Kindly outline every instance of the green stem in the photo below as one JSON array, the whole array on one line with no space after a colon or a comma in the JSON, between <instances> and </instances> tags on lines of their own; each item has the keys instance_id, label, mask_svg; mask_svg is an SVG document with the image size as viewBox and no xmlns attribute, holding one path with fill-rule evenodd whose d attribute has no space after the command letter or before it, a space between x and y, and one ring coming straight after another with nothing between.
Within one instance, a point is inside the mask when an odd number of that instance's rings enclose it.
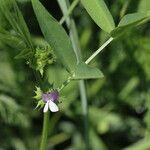
<instances>
[{"instance_id":1,"label":"green stem","mask_svg":"<svg viewBox=\"0 0 150 150\"><path fill-rule=\"evenodd\" d=\"M121 10L120 15L120 19L124 16L126 12L131 0L126 0Z\"/></svg>"},{"instance_id":2,"label":"green stem","mask_svg":"<svg viewBox=\"0 0 150 150\"><path fill-rule=\"evenodd\" d=\"M46 150L47 140L48 136L49 124L49 111L45 113L44 112L43 124L43 128L41 141L40 148L39 150Z\"/></svg>"},{"instance_id":3,"label":"green stem","mask_svg":"<svg viewBox=\"0 0 150 150\"><path fill-rule=\"evenodd\" d=\"M78 4L79 0L74 0L73 2L68 9L66 15L65 13L59 22L61 24L63 24L68 17L72 12L76 6ZM59 0L57 1L60 3L62 2L59 2ZM62 1L63 0L61 0L61 1Z\"/></svg>"},{"instance_id":4,"label":"green stem","mask_svg":"<svg viewBox=\"0 0 150 150\"><path fill-rule=\"evenodd\" d=\"M110 38L97 50L84 62L87 64L89 64L101 51L114 40L113 39L112 37ZM67 80L68 81L65 81L59 89L60 90L61 90L70 83L72 77L70 75ZM76 55L80 56L78 55L80 53L79 51L78 54L77 53L76 51ZM79 56L78 59L80 59ZM75 46L74 43L73 45Z\"/></svg>"},{"instance_id":5,"label":"green stem","mask_svg":"<svg viewBox=\"0 0 150 150\"><path fill-rule=\"evenodd\" d=\"M88 150L90 149L89 136L89 127L88 123L89 125L88 114L88 106L87 97L85 85L85 81L84 80L80 80L79 83L79 85L81 100L82 114L83 118L84 140L85 145L85 149ZM82 59L82 57L80 45L78 45L79 43L76 27L74 22L72 19L70 26L70 33L71 31L70 35L71 39L74 49L75 52L77 57L78 62L80 62Z\"/></svg>"},{"instance_id":6,"label":"green stem","mask_svg":"<svg viewBox=\"0 0 150 150\"><path fill-rule=\"evenodd\" d=\"M108 39L102 46L89 57L85 62L87 64L88 64L101 52L108 44L112 42L113 38L112 37Z\"/></svg>"},{"instance_id":7,"label":"green stem","mask_svg":"<svg viewBox=\"0 0 150 150\"><path fill-rule=\"evenodd\" d=\"M48 128L49 122L49 112L45 112L47 113L44 113L43 118L43 125L42 134L40 146L39 150L46 150L46 147L48 134L49 126ZM43 84L40 73L39 72L35 72L34 70L34 74L36 78L37 82L37 83L44 92L46 89L47 88L43 86Z\"/></svg>"},{"instance_id":8,"label":"green stem","mask_svg":"<svg viewBox=\"0 0 150 150\"><path fill-rule=\"evenodd\" d=\"M89 136L89 126L88 111L88 105L86 91L85 84L84 80L80 80L79 83L80 92L81 98L81 102L83 119L84 129L84 137L85 145L85 149L88 150L90 149Z\"/></svg>"},{"instance_id":9,"label":"green stem","mask_svg":"<svg viewBox=\"0 0 150 150\"><path fill-rule=\"evenodd\" d=\"M79 86L81 99L82 112L83 118L84 137L85 147L86 150L90 149L89 138L88 120L88 110L87 97L86 93L85 84L84 80L80 80L79 82ZM78 37L76 27L73 19L71 18L67 18L66 22L68 27L70 30L70 36L73 46L75 53L77 57L77 61L79 62L82 61L81 49L80 46ZM69 6L69 1L66 0L65 2L64 0L63 7L60 5L63 3L59 3L63 13L65 17L65 14L69 14L67 13L68 11L67 7ZM66 85L70 82L71 78L69 78L69 80L67 80L66 84L64 85ZM64 86L63 87L64 89Z\"/></svg>"},{"instance_id":10,"label":"green stem","mask_svg":"<svg viewBox=\"0 0 150 150\"><path fill-rule=\"evenodd\" d=\"M73 19L68 17L69 15L72 11L76 5L75 4L73 8L72 6L72 9L70 9L71 7L70 6L68 11L69 1L64 1L58 0L58 2L61 8L64 15L64 17L60 20L60 24L61 24L66 20L67 25L70 30L70 36L73 46L75 52L77 57L78 62L80 62L82 60L81 51L78 38L76 27L74 22ZM86 91L85 86L84 80L80 80L79 83L80 93L81 97L82 111L84 127L84 133L85 149L88 150L90 149L89 138L89 133L88 116L88 107ZM91 62L108 44L114 39L112 37L104 43L101 47L88 58L85 63L87 64ZM65 86L69 84L71 80L71 76L69 76L69 77L63 84L59 89L60 90L62 90ZM76 4L78 3L78 0L74 0L77 2Z\"/></svg>"},{"instance_id":11,"label":"green stem","mask_svg":"<svg viewBox=\"0 0 150 150\"><path fill-rule=\"evenodd\" d=\"M69 76L67 80L61 85L62 86L58 88L58 91L60 91L66 86L70 83L71 79L71 76Z\"/></svg>"}]
</instances>

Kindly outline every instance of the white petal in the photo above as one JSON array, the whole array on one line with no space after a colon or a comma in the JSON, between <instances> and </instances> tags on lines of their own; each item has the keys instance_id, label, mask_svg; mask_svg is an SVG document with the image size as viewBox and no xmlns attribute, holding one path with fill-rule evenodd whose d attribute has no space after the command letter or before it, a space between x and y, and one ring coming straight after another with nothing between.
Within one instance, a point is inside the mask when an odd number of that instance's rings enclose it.
<instances>
[{"instance_id":1,"label":"white petal","mask_svg":"<svg viewBox=\"0 0 150 150\"><path fill-rule=\"evenodd\" d=\"M44 113L48 111L48 103L50 102L47 102L44 107L43 111Z\"/></svg>"},{"instance_id":2,"label":"white petal","mask_svg":"<svg viewBox=\"0 0 150 150\"><path fill-rule=\"evenodd\" d=\"M49 110L50 108L51 112L55 112L59 111L59 109L57 105L53 102L50 100L49 103Z\"/></svg>"}]
</instances>

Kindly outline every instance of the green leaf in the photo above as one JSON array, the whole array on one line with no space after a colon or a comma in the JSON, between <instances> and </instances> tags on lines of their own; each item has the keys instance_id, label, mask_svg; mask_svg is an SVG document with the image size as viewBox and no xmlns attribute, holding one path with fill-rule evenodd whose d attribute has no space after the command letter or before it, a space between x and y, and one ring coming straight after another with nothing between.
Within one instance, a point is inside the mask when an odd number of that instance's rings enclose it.
<instances>
[{"instance_id":1,"label":"green leaf","mask_svg":"<svg viewBox=\"0 0 150 150\"><path fill-rule=\"evenodd\" d=\"M47 73L49 83L52 84L53 84L53 88L57 88L61 86L67 79L69 75L69 74L64 68L57 66L53 66L49 68L47 72L48 74Z\"/></svg>"},{"instance_id":2,"label":"green leaf","mask_svg":"<svg viewBox=\"0 0 150 150\"><path fill-rule=\"evenodd\" d=\"M74 75L72 79L87 79L102 78L103 77L103 73L98 69L93 67L91 67L87 65L83 62L80 62L77 66L75 70Z\"/></svg>"},{"instance_id":3,"label":"green leaf","mask_svg":"<svg viewBox=\"0 0 150 150\"><path fill-rule=\"evenodd\" d=\"M115 37L119 36L126 32L128 29L136 26L145 21L149 20L150 18L150 10L149 12L143 13L136 13L128 14L123 17L118 25L118 27L114 29L111 33L112 36Z\"/></svg>"},{"instance_id":4,"label":"green leaf","mask_svg":"<svg viewBox=\"0 0 150 150\"><path fill-rule=\"evenodd\" d=\"M0 41L1 41L7 45L10 45L8 46L12 47L16 49L20 49L25 48L25 43L19 38L13 35L9 32L8 32L0 27Z\"/></svg>"},{"instance_id":5,"label":"green leaf","mask_svg":"<svg viewBox=\"0 0 150 150\"><path fill-rule=\"evenodd\" d=\"M72 47L71 42L67 34L63 28L48 12L42 5L38 0L32 0L32 2L33 8L40 26L40 27L45 38L52 48L53 49L56 56L66 68L69 72L75 71L74 70L77 64L76 56L74 52Z\"/></svg>"},{"instance_id":6,"label":"green leaf","mask_svg":"<svg viewBox=\"0 0 150 150\"><path fill-rule=\"evenodd\" d=\"M106 32L110 33L115 27L115 24L113 18L104 1L102 0L81 0L82 3L85 8L91 17L100 28Z\"/></svg>"},{"instance_id":7,"label":"green leaf","mask_svg":"<svg viewBox=\"0 0 150 150\"><path fill-rule=\"evenodd\" d=\"M144 138L135 143L130 146L127 146L129 147L122 149L125 150L149 150L150 146L150 142L149 141L150 139L148 138Z\"/></svg>"},{"instance_id":8,"label":"green leaf","mask_svg":"<svg viewBox=\"0 0 150 150\"><path fill-rule=\"evenodd\" d=\"M4 121L5 123L15 125L26 128L27 127L31 126L30 125L29 121L27 117L23 111L22 111L23 109L24 108L15 101L17 100L9 96L4 94L0 94L0 119Z\"/></svg>"},{"instance_id":9,"label":"green leaf","mask_svg":"<svg viewBox=\"0 0 150 150\"><path fill-rule=\"evenodd\" d=\"M102 139L101 139L93 128L90 130L90 135L91 149L95 150L99 150L97 149L102 150L108 150L107 146L105 144Z\"/></svg>"},{"instance_id":10,"label":"green leaf","mask_svg":"<svg viewBox=\"0 0 150 150\"><path fill-rule=\"evenodd\" d=\"M138 12L143 12L150 11L150 0L141 0L138 6Z\"/></svg>"},{"instance_id":11,"label":"green leaf","mask_svg":"<svg viewBox=\"0 0 150 150\"><path fill-rule=\"evenodd\" d=\"M32 55L32 53L30 49L23 49L16 57L15 55L15 59L26 59L31 57Z\"/></svg>"},{"instance_id":12,"label":"green leaf","mask_svg":"<svg viewBox=\"0 0 150 150\"><path fill-rule=\"evenodd\" d=\"M19 9L15 0L0 0L0 4L1 2L0 8L2 12L6 18L7 20L14 30L19 36L19 39L21 36L21 38L26 44L29 48L33 50L32 42L31 38L30 33L24 19L20 10Z\"/></svg>"}]
</instances>

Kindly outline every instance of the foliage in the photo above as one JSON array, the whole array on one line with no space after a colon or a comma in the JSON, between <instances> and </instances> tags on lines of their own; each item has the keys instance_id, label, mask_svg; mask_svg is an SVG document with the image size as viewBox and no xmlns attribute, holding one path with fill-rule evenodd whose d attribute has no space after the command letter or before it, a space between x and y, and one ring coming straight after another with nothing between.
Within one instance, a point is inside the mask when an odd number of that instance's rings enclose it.
<instances>
[{"instance_id":1,"label":"foliage","mask_svg":"<svg viewBox=\"0 0 150 150\"><path fill-rule=\"evenodd\" d=\"M136 26L149 18L149 0L132 1L128 0L128 4L122 0L113 1L107 0L105 5L103 0L86 1L82 0L80 4L73 10L72 15L76 22L79 39L82 51L82 59L85 60L112 34L116 39L89 65L77 60L77 55L74 51L72 44L68 35L69 31L67 26L61 26L55 18L61 18L61 11L53 8L58 8L58 4L54 1L40 1L32 0L32 4L27 0L18 0L17 3L13 0L0 0L0 149L33 150L39 148L42 124L42 110L34 109L41 98L41 91L45 85L46 91L48 87L59 88L68 78L71 74L73 79L84 79L99 78L101 79L89 80L86 81L86 86L88 98L89 114L89 133L90 149L95 150L101 149L104 150L118 150L122 149L127 150L145 150L150 148L148 141L150 137L150 84L150 60L150 35L149 22L140 26ZM48 137L48 149L69 149L67 150L75 149L79 150L84 149L83 120L83 116L81 108L80 96L77 81L73 80L60 92L61 98L59 105L61 111L57 113L52 113L50 119ZM103 14L103 19L99 18L99 13L95 13L96 10ZM113 22L120 22L116 28ZM42 81L36 82L39 75ZM41 89L34 87L38 86L42 83ZM36 93L36 97L34 97L34 89ZM41 5L42 3L47 9L47 10ZM33 10L30 8L33 3ZM92 23L94 19L96 24ZM98 69L102 69L103 73ZM48 80L49 84L45 84ZM37 101L32 98L37 98ZM84 6L87 11L84 10Z\"/></svg>"}]
</instances>

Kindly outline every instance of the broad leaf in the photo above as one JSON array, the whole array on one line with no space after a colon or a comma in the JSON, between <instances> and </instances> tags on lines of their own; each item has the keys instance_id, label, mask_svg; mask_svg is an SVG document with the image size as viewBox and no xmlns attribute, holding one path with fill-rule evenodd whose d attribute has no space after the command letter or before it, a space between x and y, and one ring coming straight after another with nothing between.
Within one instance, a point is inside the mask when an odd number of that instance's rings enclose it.
<instances>
[{"instance_id":1,"label":"broad leaf","mask_svg":"<svg viewBox=\"0 0 150 150\"><path fill-rule=\"evenodd\" d=\"M53 49L56 56L66 68L69 72L75 71L74 70L77 64L76 56L74 52L72 47L71 42L67 34L63 28L48 12L38 0L32 0L32 2L33 8L40 26L40 27L45 38L52 48Z\"/></svg>"},{"instance_id":2,"label":"broad leaf","mask_svg":"<svg viewBox=\"0 0 150 150\"><path fill-rule=\"evenodd\" d=\"M118 25L118 27L114 29L111 33L111 34L113 37L117 37L117 36L121 35L130 28L138 25L141 23L143 23L143 22L148 20L149 18L150 20L150 10L149 12L143 13L138 13L128 14L123 17Z\"/></svg>"},{"instance_id":3,"label":"broad leaf","mask_svg":"<svg viewBox=\"0 0 150 150\"><path fill-rule=\"evenodd\" d=\"M115 24L113 18L104 1L105 0L81 0L82 3L85 8L91 17L100 28L106 32L110 33L115 27Z\"/></svg>"},{"instance_id":4,"label":"broad leaf","mask_svg":"<svg viewBox=\"0 0 150 150\"><path fill-rule=\"evenodd\" d=\"M102 78L103 76L103 74L99 69L92 67L89 66L83 62L80 62L77 66L75 70L74 75L72 79L87 79Z\"/></svg>"}]
</instances>

